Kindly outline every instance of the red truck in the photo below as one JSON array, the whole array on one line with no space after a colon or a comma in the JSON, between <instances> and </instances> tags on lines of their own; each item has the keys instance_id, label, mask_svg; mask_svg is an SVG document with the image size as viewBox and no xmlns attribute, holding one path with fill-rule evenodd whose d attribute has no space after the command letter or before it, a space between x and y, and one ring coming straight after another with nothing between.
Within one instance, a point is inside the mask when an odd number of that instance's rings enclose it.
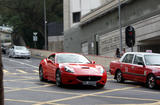
<instances>
[{"instance_id":1,"label":"red truck","mask_svg":"<svg viewBox=\"0 0 160 105\"><path fill-rule=\"evenodd\" d=\"M114 79L116 79L118 83L123 82L125 81L123 80L129 80L141 82L145 83L149 88L154 88L158 86L160 86L160 54L152 53L133 52L127 52L119 59L121 60L116 61L112 61L110 64L110 70L109 70L112 75L114 75Z\"/></svg>"}]
</instances>

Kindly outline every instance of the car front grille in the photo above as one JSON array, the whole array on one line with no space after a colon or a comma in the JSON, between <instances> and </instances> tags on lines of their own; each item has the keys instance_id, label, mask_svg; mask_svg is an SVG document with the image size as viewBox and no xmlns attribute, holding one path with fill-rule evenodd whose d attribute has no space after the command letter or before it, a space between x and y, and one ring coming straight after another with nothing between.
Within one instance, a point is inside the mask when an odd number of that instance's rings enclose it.
<instances>
[{"instance_id":1,"label":"car front grille","mask_svg":"<svg viewBox=\"0 0 160 105\"><path fill-rule=\"evenodd\" d=\"M97 81L101 79L101 77L99 76L78 76L77 79L81 81Z\"/></svg>"}]
</instances>

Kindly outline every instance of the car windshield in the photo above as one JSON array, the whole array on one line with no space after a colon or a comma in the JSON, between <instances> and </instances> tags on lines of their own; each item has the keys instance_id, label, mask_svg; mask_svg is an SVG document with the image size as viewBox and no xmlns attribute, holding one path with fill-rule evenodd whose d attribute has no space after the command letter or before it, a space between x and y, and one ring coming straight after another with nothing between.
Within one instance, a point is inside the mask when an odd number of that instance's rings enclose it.
<instances>
[{"instance_id":1,"label":"car windshield","mask_svg":"<svg viewBox=\"0 0 160 105\"><path fill-rule=\"evenodd\" d=\"M144 56L146 64L147 65L156 66L160 66L160 55L146 55Z\"/></svg>"},{"instance_id":2,"label":"car windshield","mask_svg":"<svg viewBox=\"0 0 160 105\"><path fill-rule=\"evenodd\" d=\"M57 62L60 63L81 63L86 64L91 63L87 58L81 55L77 54L58 54L57 57Z\"/></svg>"},{"instance_id":3,"label":"car windshield","mask_svg":"<svg viewBox=\"0 0 160 105\"><path fill-rule=\"evenodd\" d=\"M16 46L15 49L18 50L27 50L26 47L22 46Z\"/></svg>"}]
</instances>

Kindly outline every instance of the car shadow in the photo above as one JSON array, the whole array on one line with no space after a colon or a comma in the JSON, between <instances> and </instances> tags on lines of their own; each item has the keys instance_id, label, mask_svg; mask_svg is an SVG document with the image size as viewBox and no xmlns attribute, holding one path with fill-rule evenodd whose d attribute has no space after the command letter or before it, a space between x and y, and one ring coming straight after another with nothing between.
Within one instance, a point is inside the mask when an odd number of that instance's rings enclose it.
<instances>
[{"instance_id":1,"label":"car shadow","mask_svg":"<svg viewBox=\"0 0 160 105\"><path fill-rule=\"evenodd\" d=\"M145 83L132 81L126 80L126 81L122 83L118 83L115 81L111 81L109 82L120 84L128 85L137 86L141 86L141 88L150 89L148 88L147 87ZM153 90L160 90L160 87L157 86L156 88L152 89Z\"/></svg>"}]
</instances>

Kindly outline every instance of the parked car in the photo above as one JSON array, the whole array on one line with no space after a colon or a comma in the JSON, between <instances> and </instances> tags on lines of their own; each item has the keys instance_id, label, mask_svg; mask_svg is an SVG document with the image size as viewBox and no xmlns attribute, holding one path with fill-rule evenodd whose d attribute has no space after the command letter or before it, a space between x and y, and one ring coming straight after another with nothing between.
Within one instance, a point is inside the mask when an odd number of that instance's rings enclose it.
<instances>
[{"instance_id":1,"label":"parked car","mask_svg":"<svg viewBox=\"0 0 160 105\"><path fill-rule=\"evenodd\" d=\"M118 83L119 82L124 82L124 80L130 80L142 82L146 84L149 88L154 88L159 85L160 85L160 54L153 53L149 53L133 52L128 52L130 53L125 53L119 61L112 61L110 64L110 72L113 76L114 74L114 79L116 79Z\"/></svg>"},{"instance_id":2,"label":"parked car","mask_svg":"<svg viewBox=\"0 0 160 105\"><path fill-rule=\"evenodd\" d=\"M14 46L10 48L8 52L8 56L11 57L22 57L30 59L31 55L30 51L24 46Z\"/></svg>"},{"instance_id":3,"label":"parked car","mask_svg":"<svg viewBox=\"0 0 160 105\"><path fill-rule=\"evenodd\" d=\"M48 80L56 82L57 87L58 86L62 86L65 84L74 84L91 85L96 86L99 88L105 87L104 86L107 80L107 74L105 68L100 65L97 64L93 61L88 60L87 58L82 55L74 53L54 53L49 56L49 57L44 59L40 62L39 69L39 76L41 81L43 81Z\"/></svg>"}]
</instances>

